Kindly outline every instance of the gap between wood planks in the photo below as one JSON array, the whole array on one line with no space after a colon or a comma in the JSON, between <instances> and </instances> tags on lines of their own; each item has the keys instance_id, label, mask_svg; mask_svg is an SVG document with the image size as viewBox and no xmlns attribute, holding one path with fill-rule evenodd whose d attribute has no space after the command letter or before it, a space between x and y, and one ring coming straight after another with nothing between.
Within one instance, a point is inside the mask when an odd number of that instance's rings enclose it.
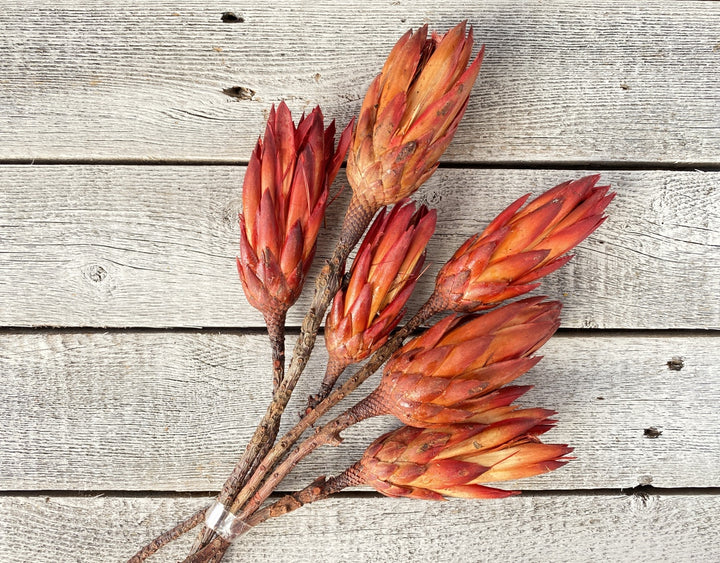
<instances>
[{"instance_id":1,"label":"gap between wood planks","mask_svg":"<svg viewBox=\"0 0 720 563\"><path fill-rule=\"evenodd\" d=\"M0 326L0 335L21 335L36 334L40 331L58 335L69 334L148 334L170 332L174 333L191 334L207 333L212 334L236 334L240 336L259 336L267 334L265 326L234 327L230 326L192 327L131 327L117 327L77 326L69 327L42 325L38 324L31 327L25 326ZM588 328L559 328L553 337L570 338L581 336L596 335L606 337L623 338L627 336L640 337L655 337L659 338L699 336L720 337L720 330L699 328L677 328L655 329L642 328L636 329L630 328L622 329L614 328L610 329ZM300 333L300 326L287 326L285 332L287 337L297 337ZM324 327L320 327L319 335L324 335ZM420 334L419 330L412 335Z\"/></svg>"},{"instance_id":2,"label":"gap between wood planks","mask_svg":"<svg viewBox=\"0 0 720 563\"><path fill-rule=\"evenodd\" d=\"M654 487L650 485L640 485L630 488L565 489L527 490L518 489L523 497L554 497L558 496L571 497L616 496L622 495L629 496L711 496L720 495L720 487L690 487L668 488ZM204 498L216 496L218 491L189 491L185 492L148 490L142 491L108 490L9 490L0 492L0 498L14 497L19 498L28 498L42 496L49 498L97 498L101 497L124 498L154 498L161 499ZM379 498L388 498L374 491L351 491L334 494L332 498L356 499ZM272 494L270 498L280 498L286 495L289 491L280 491Z\"/></svg>"},{"instance_id":3,"label":"gap between wood planks","mask_svg":"<svg viewBox=\"0 0 720 563\"><path fill-rule=\"evenodd\" d=\"M505 170L595 170L599 172L606 171L680 171L713 172L720 171L720 162L666 162L644 161L536 161L511 161L484 161L478 162L466 161L441 162L438 168L445 169ZM0 159L0 166L10 165L109 166L247 166L249 161L222 159L211 160L201 159L196 160L180 159L39 159L17 158L19 159ZM341 168L346 168L344 162Z\"/></svg>"}]
</instances>

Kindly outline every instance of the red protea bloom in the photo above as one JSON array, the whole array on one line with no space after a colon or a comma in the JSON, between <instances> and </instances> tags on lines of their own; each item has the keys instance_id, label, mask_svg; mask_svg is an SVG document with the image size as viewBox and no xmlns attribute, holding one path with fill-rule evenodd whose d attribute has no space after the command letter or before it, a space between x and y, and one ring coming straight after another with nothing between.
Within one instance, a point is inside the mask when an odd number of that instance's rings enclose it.
<instances>
[{"instance_id":1,"label":"red protea bloom","mask_svg":"<svg viewBox=\"0 0 720 563\"><path fill-rule=\"evenodd\" d=\"M240 255L236 261L245 293L249 303L267 316L282 316L298 298L315 250L317 234L323 220L330 186L343 160L350 142L350 125L343 131L336 150L334 146L335 126L333 122L324 130L322 111L317 107L307 116L302 116L296 128L287 105L283 102L271 109L263 140L259 139L248 165L243 184L243 210L240 216Z\"/></svg>"},{"instance_id":2,"label":"red protea bloom","mask_svg":"<svg viewBox=\"0 0 720 563\"><path fill-rule=\"evenodd\" d=\"M366 483L387 496L439 500L446 496L469 498L500 498L519 493L483 486L487 483L521 478L541 474L559 468L570 460L565 456L573 450L565 445L544 444L536 437L551 428L554 421L546 419L549 412L541 409L537 414L501 420L490 425L462 424L426 429L404 426L377 439L366 451L360 462L355 466L356 480Z\"/></svg>"},{"instance_id":3,"label":"red protea bloom","mask_svg":"<svg viewBox=\"0 0 720 563\"><path fill-rule=\"evenodd\" d=\"M481 234L476 234L464 243L438 273L435 294L445 308L462 312L470 312L492 307L503 300L531 291L539 285L535 281L559 268L572 258L567 252L582 241L604 222L603 212L615 195L608 192L610 186L595 186L600 175L594 175L561 184L541 195L522 209L529 195L521 197L500 214Z\"/></svg>"},{"instance_id":4,"label":"red protea bloom","mask_svg":"<svg viewBox=\"0 0 720 563\"><path fill-rule=\"evenodd\" d=\"M364 100L348 157L347 175L355 196L365 206L374 210L393 203L411 194L435 171L440 157L450 142L464 113L471 90L479 71L483 50L467 69L473 45L472 27L466 38L466 23L462 22L443 36L433 33L428 37L428 26L423 26L414 34L411 29L400 39L391 52L381 72L371 84Z\"/></svg>"},{"instance_id":5,"label":"red protea bloom","mask_svg":"<svg viewBox=\"0 0 720 563\"><path fill-rule=\"evenodd\" d=\"M389 213L382 209L368 231L359 249L350 271L347 287L337 293L326 321L325 338L329 359L326 378L323 384L323 394L329 390L345 367L365 359L385 342L389 334L402 318L405 305L414 288L424 262L426 245L435 230L436 212L423 205L416 212L414 202L404 201L395 206Z\"/></svg>"},{"instance_id":6,"label":"red protea bloom","mask_svg":"<svg viewBox=\"0 0 720 563\"><path fill-rule=\"evenodd\" d=\"M394 415L405 424L420 427L462 422L489 423L501 417L525 416L510 404L528 390L530 386L516 386L504 387L534 366L541 357L529 357L544 344L559 327L560 303L539 297L518 301L482 315L450 316L440 321L420 336L411 340L393 356L386 366L379 387L366 399L374 412Z\"/></svg>"}]
</instances>

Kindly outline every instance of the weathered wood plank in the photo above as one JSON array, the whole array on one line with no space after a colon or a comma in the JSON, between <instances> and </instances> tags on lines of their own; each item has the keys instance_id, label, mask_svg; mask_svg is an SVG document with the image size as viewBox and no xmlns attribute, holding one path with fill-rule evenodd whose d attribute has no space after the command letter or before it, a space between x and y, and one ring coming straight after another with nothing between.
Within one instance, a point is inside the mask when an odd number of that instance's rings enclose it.
<instances>
[{"instance_id":1,"label":"weathered wood plank","mask_svg":"<svg viewBox=\"0 0 720 563\"><path fill-rule=\"evenodd\" d=\"M466 18L474 25L476 38L487 45L486 61L463 124L445 159L452 161L564 161L718 162L720 151L720 85L718 36L720 6L712 2L676 2L628 3L620 0L543 2L496 0L473 4L457 0L421 5L373 0L338 3L328 0L294 3L275 1L237 6L242 23L222 23L221 14L233 6L223 1L152 2L58 0L51 5L35 0L5 7L0 15L1 75L0 159L148 159L233 161L247 160L270 104L284 99L298 112L320 103L327 114L345 124L358 109L366 88L394 43L407 29L427 22L441 31ZM239 100L222 93L227 88L244 88Z\"/></svg>"},{"instance_id":2,"label":"weathered wood plank","mask_svg":"<svg viewBox=\"0 0 720 563\"><path fill-rule=\"evenodd\" d=\"M0 322L4 326L263 326L262 316L245 302L234 264L238 237L236 215L240 205L242 167L50 166L2 166L0 170ZM541 291L564 300L564 327L621 328L720 328L720 173L648 171L604 173L604 180L613 184L620 195L609 209L610 219L579 250L574 262L548 278ZM420 282L410 308L417 307L430 293L436 271L466 237L483 228L506 205L528 191L538 193L562 181L582 175L582 171L442 169L419 192L417 198L439 209L439 225L428 254L430 267ZM330 254L350 192L347 188L329 210L328 230L321 232L317 264ZM290 314L288 323L297 326L308 304L312 287L309 283L304 295Z\"/></svg>"},{"instance_id":3,"label":"weathered wood plank","mask_svg":"<svg viewBox=\"0 0 720 563\"><path fill-rule=\"evenodd\" d=\"M206 491L220 488L269 401L269 365L265 336L198 332L49 333L0 334L0 444L0 490L143 490ZM537 385L521 401L528 406L541 406L559 411L557 428L547 435L549 441L574 445L577 459L559 471L516 484L523 489L629 488L644 483L660 487L720 487L720 418L719 341L717 336L645 336L621 335L572 336L560 334L543 347L544 360L520 381ZM399 424L386 416L348 430L343 447L323 449L301 466L283 489L300 487L319 475L339 472L359 458L367 444L375 437ZM310 362L308 375L298 388L286 424L300 411L308 394L317 388L325 355L323 346ZM662 432L656 439L644 435L650 427Z\"/></svg>"},{"instance_id":4,"label":"weathered wood plank","mask_svg":"<svg viewBox=\"0 0 720 563\"><path fill-rule=\"evenodd\" d=\"M621 562L716 561L720 557L717 536L720 531L720 496L700 495L674 496L667 495L631 496L622 495L552 496L524 496L492 501L452 501L441 503L380 498L328 499L262 525L242 537L223 560L295 562L306 561L414 561L502 562L525 561L617 561ZM19 562L52 563L59 561L101 562L126 560L145 542L209 502L203 498L90 498L0 497L0 558ZM159 552L151 561L178 561L186 555L192 533Z\"/></svg>"}]
</instances>

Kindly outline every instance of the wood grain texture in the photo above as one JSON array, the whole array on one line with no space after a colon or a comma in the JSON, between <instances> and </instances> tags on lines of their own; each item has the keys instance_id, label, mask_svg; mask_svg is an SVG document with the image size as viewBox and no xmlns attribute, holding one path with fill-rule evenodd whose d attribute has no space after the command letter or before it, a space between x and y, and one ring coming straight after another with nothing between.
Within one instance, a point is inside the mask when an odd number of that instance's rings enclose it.
<instances>
[{"instance_id":1,"label":"wood grain texture","mask_svg":"<svg viewBox=\"0 0 720 563\"><path fill-rule=\"evenodd\" d=\"M0 325L10 326L263 327L262 316L247 304L238 279L234 260L238 243L237 217L244 168L217 166L1 166L0 177ZM720 328L720 172L612 171L603 174L603 181L611 183L619 194L609 209L610 219L578 249L576 258L562 270L550 276L539 291L564 301L563 327L606 328ZM429 295L438 269L467 237L480 230L512 200L530 191L537 194L562 181L581 176L583 171L440 169L417 194L416 198L438 209L439 223L428 252L428 267L409 306L413 311ZM329 256L350 191L347 187L328 211L328 229L321 232L316 265ZM309 304L312 281L289 315L288 324L297 326Z\"/></svg>"},{"instance_id":2,"label":"wood grain texture","mask_svg":"<svg viewBox=\"0 0 720 563\"><path fill-rule=\"evenodd\" d=\"M465 118L445 159L464 162L505 161L601 162L617 161L717 163L720 152L720 85L718 35L720 6L713 2L675 2L629 3L621 0L544 2L496 0L473 4L457 0L416 4L405 1L372 0L296 2L278 1L237 5L214 1L156 2L58 0L51 5L36 0L6 6L0 15L0 120L0 159L147 160L247 161L270 105L284 99L297 113L321 103L326 115L344 124L357 112L366 88L395 42L407 30L428 23L442 32L464 18L474 25L477 40L486 44L487 56ZM220 14L234 8L242 23L222 23ZM222 93L234 87L240 98Z\"/></svg>"},{"instance_id":3,"label":"wood grain texture","mask_svg":"<svg viewBox=\"0 0 720 563\"><path fill-rule=\"evenodd\" d=\"M269 401L270 365L265 336L203 332L124 332L116 333L13 333L0 335L0 404L5 405L0 411L0 490L129 490L218 491ZM559 423L546 440L574 445L577 459L559 471L505 486L532 489L630 488L640 484L661 487L720 487L720 412L719 347L718 336L635 336L628 334L593 336L555 336L543 349L544 360L519 381L537 386L521 400L522 404L556 409ZM303 486L319 475L337 473L358 459L371 440L399 424L389 416L365 422L347 432L345 444L316 452L281 489L290 490ZM317 390L326 356L321 344L287 411L286 426L300 411L308 394ZM645 434L653 427L661 434L654 439Z\"/></svg>"},{"instance_id":4,"label":"wood grain texture","mask_svg":"<svg viewBox=\"0 0 720 563\"><path fill-rule=\"evenodd\" d=\"M718 544L720 497L701 495L673 496L637 496L615 495L589 496L524 496L492 501L452 501L441 503L380 498L328 499L262 525L241 537L224 558L229 562L252 561L295 562L318 561L329 562L352 561L377 562L397 561L420 562L455 561L460 563L533 561L546 562L606 561L655 563L660 562L717 561L720 556ZM52 563L59 561L105 562L126 560L141 545L210 501L202 498L90 498L0 497L0 558L17 562ZM178 561L187 553L192 533L150 558L153 563Z\"/></svg>"}]
</instances>

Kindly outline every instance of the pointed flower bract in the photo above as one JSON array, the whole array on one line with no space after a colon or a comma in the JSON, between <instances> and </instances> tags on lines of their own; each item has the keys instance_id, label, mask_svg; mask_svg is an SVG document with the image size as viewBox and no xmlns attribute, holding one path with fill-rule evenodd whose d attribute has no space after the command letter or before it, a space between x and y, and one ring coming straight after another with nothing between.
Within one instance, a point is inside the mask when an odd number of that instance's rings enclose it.
<instances>
[{"instance_id":1,"label":"pointed flower bract","mask_svg":"<svg viewBox=\"0 0 720 563\"><path fill-rule=\"evenodd\" d=\"M565 456L573 450L565 445L543 444L537 436L551 429L553 422L546 417L547 410L537 415L500 420L490 425L462 424L426 429L405 426L381 436L367 449L357 468L358 478L386 496L441 500L445 497L480 498L501 498L519 493L485 486L487 483L517 479L545 473L565 465L569 459Z\"/></svg>"},{"instance_id":2,"label":"pointed flower bract","mask_svg":"<svg viewBox=\"0 0 720 563\"><path fill-rule=\"evenodd\" d=\"M439 272L436 281L435 293L447 309L459 312L470 312L493 307L499 302L528 292L539 286L536 280L558 269L573 257L565 254L588 236L604 222L603 212L615 195L608 192L610 186L596 186L599 174L563 183L542 194L522 208L530 195L521 197L500 214L481 234L476 234L465 242Z\"/></svg>"},{"instance_id":3,"label":"pointed flower bract","mask_svg":"<svg viewBox=\"0 0 720 563\"><path fill-rule=\"evenodd\" d=\"M416 212L414 203L407 201L398 204L389 212L383 210L376 218L362 242L351 268L347 287L336 294L326 322L326 343L331 359L348 365L365 359L386 341L389 333L402 318L405 305L414 288L424 262L425 248L434 231L436 220L436 212L422 205Z\"/></svg>"},{"instance_id":4,"label":"pointed flower bract","mask_svg":"<svg viewBox=\"0 0 720 563\"><path fill-rule=\"evenodd\" d=\"M315 251L317 234L323 220L330 186L338 171L349 146L351 125L342 133L336 150L334 146L335 126L333 122L324 130L322 111L317 107L307 116L302 116L296 127L284 101L276 108L272 107L263 139L259 139L246 170L243 186L243 209L240 215L240 254L236 263L246 296L251 305L267 315L283 315L299 296Z\"/></svg>"},{"instance_id":5,"label":"pointed flower bract","mask_svg":"<svg viewBox=\"0 0 720 563\"><path fill-rule=\"evenodd\" d=\"M373 394L381 412L394 415L405 424L418 427L428 427L460 422L491 423L502 417L507 418L527 416L528 410L518 410L511 403L528 390L529 386L504 386L518 378L537 363L541 357L531 357L551 336L559 326L560 303L537 298L526 299L499 308L483 315L449 316L437 323L421 335L411 340L395 353L386 366L380 384Z\"/></svg>"},{"instance_id":6,"label":"pointed flower bract","mask_svg":"<svg viewBox=\"0 0 720 563\"><path fill-rule=\"evenodd\" d=\"M397 42L379 75L374 79L364 99L348 156L347 176L357 199L373 210L396 202L414 192L436 169L439 159L449 144L465 111L470 93L479 71L483 50L468 67L473 45L472 27L466 37L466 25L463 21L443 36L433 33L428 37L427 24L415 32L409 31Z\"/></svg>"}]
</instances>

